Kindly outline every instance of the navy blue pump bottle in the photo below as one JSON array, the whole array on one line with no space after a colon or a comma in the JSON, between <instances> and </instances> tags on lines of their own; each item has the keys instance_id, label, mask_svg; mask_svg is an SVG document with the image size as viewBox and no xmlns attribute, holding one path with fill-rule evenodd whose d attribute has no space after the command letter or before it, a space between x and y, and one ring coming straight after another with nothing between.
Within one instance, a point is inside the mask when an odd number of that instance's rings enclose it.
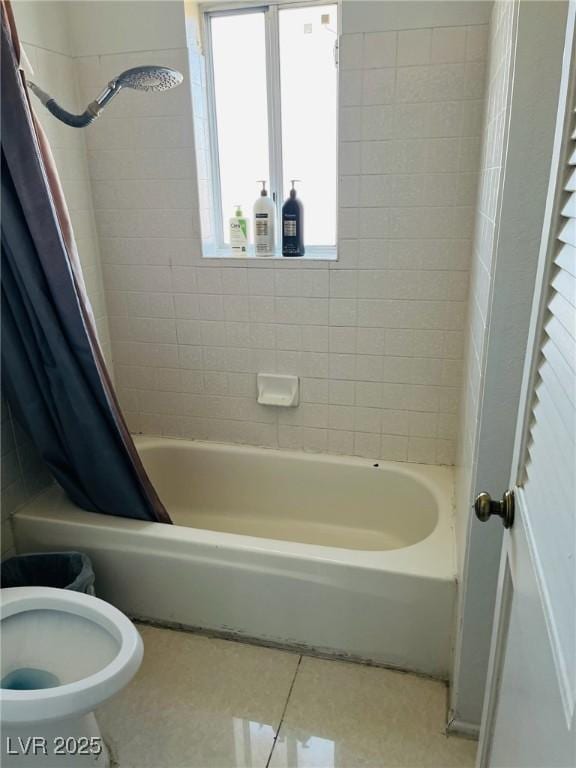
<instances>
[{"instance_id":1,"label":"navy blue pump bottle","mask_svg":"<svg viewBox=\"0 0 576 768\"><path fill-rule=\"evenodd\" d=\"M289 197L285 202L282 208L282 255L285 257L301 257L305 253L303 233L303 221L304 215L302 203L297 199L296 194L295 183L298 179L291 180L292 187L290 191Z\"/></svg>"}]
</instances>

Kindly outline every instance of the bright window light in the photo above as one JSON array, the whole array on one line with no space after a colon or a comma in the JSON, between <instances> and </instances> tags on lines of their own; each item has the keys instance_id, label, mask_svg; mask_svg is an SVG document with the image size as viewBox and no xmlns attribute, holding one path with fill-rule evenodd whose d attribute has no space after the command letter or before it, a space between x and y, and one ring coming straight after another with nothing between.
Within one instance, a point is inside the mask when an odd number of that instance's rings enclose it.
<instances>
[{"instance_id":1,"label":"bright window light","mask_svg":"<svg viewBox=\"0 0 576 768\"><path fill-rule=\"evenodd\" d=\"M336 247L337 166L337 70L335 60L337 33L337 4L277 5L249 9L208 12L211 69L209 122L213 159L212 167L217 247L226 250L229 242L229 221L239 203L244 215L251 220L253 206L260 189L258 180L267 179L270 196L277 202L277 233L281 232L280 220L282 204L288 195L291 179L298 179L296 187L304 208L304 237L307 255L314 255L313 251Z\"/></svg>"},{"instance_id":2,"label":"bright window light","mask_svg":"<svg viewBox=\"0 0 576 768\"><path fill-rule=\"evenodd\" d=\"M268 118L266 73L265 20L263 12L217 16L212 19L212 35L214 82L214 99L216 116L223 230L223 242L228 242L229 229L227 225L229 218L233 216L237 205L241 205L244 215L250 218L252 207L257 195L257 179L269 179Z\"/></svg>"},{"instance_id":3,"label":"bright window light","mask_svg":"<svg viewBox=\"0 0 576 768\"><path fill-rule=\"evenodd\" d=\"M336 245L336 182L337 71L335 66L334 47L336 36L336 10L334 5L281 9L279 15L283 170L283 198L287 197L290 187L290 179L296 178L302 180L296 185L305 206L305 238L308 245ZM327 23L322 23L326 16L331 20Z\"/></svg>"}]
</instances>

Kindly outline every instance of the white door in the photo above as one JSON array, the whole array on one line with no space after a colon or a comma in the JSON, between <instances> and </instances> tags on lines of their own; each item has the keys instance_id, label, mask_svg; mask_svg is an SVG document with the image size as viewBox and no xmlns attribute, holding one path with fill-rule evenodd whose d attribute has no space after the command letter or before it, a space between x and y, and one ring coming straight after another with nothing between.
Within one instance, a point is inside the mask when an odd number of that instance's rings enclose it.
<instances>
[{"instance_id":1,"label":"white door","mask_svg":"<svg viewBox=\"0 0 576 768\"><path fill-rule=\"evenodd\" d=\"M513 492L514 523L504 534L491 654L478 756L478 768L573 768L576 764L576 381L576 59L575 34L576 2L572 0L569 10L556 135L547 207L544 223L528 355L524 374L511 483ZM476 502L480 515L490 512L485 499ZM492 513L504 513L503 505L492 504Z\"/></svg>"}]
</instances>

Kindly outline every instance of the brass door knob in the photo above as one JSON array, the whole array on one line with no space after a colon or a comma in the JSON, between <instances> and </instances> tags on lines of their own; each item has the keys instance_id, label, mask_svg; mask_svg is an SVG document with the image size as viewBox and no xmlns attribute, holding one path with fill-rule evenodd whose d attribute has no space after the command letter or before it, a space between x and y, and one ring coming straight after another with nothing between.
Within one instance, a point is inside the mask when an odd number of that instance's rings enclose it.
<instances>
[{"instance_id":1,"label":"brass door knob","mask_svg":"<svg viewBox=\"0 0 576 768\"><path fill-rule=\"evenodd\" d=\"M512 527L514 520L514 493L511 489L504 493L501 501L493 501L488 493L482 492L477 496L474 503L474 507L477 518L482 522L486 522L494 515L501 518L504 526L507 530Z\"/></svg>"}]
</instances>

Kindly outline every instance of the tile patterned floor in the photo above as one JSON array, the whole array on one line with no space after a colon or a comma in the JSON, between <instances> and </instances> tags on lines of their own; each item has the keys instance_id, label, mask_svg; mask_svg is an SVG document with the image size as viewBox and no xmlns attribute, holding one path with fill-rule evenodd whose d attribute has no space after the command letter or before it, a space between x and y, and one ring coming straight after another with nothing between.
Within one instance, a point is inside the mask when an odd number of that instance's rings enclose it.
<instances>
[{"instance_id":1,"label":"tile patterned floor","mask_svg":"<svg viewBox=\"0 0 576 768\"><path fill-rule=\"evenodd\" d=\"M363 768L473 768L476 747L473 742L443 735L447 691L442 684L402 673L341 662L302 657L291 653L147 626L139 626L146 647L143 665L131 684L98 712L98 721L117 765L121 768Z\"/></svg>"}]
</instances>

